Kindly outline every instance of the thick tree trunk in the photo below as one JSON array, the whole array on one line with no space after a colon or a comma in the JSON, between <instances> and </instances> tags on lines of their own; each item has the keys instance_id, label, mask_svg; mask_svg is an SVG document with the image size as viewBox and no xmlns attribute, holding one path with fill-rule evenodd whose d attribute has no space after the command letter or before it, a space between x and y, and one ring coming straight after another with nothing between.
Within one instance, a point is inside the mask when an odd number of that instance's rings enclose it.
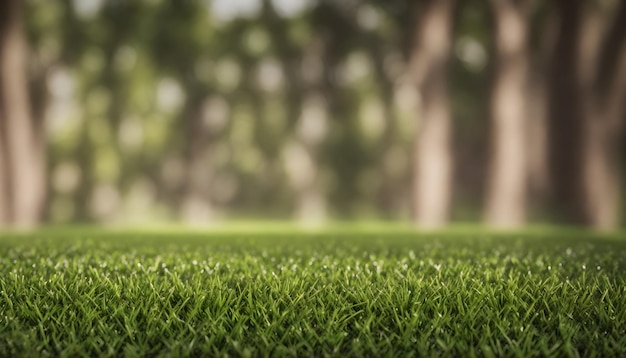
<instances>
[{"instance_id":1,"label":"thick tree trunk","mask_svg":"<svg viewBox=\"0 0 626 358\"><path fill-rule=\"evenodd\" d=\"M599 110L587 118L585 134L586 145L583 159L583 168L584 192L587 204L587 219L589 224L596 229L605 230L616 229L620 224L621 182L618 151L620 132L608 129L605 123L602 123L602 117L606 115L603 111Z\"/></svg>"},{"instance_id":2,"label":"thick tree trunk","mask_svg":"<svg viewBox=\"0 0 626 358\"><path fill-rule=\"evenodd\" d=\"M558 3L561 24L559 37L553 65L552 110L551 114L552 160L555 198L559 209L566 214L566 220L571 223L588 225L597 229L608 230L618 228L620 215L621 181L619 163L619 138L625 115L624 101L626 97L626 2L619 2L612 24L603 40L604 26L608 21L601 14L593 12L584 13L584 2L580 0L563 0Z\"/></svg>"},{"instance_id":3,"label":"thick tree trunk","mask_svg":"<svg viewBox=\"0 0 626 358\"><path fill-rule=\"evenodd\" d=\"M485 213L485 220L490 226L509 228L522 226L526 220L526 202L527 176L525 136L527 109L526 87L528 80L527 20L525 2L518 2L507 0L492 0L495 28L495 40L496 71L491 103L491 124L492 128L489 178L487 182L487 203Z\"/></svg>"},{"instance_id":4,"label":"thick tree trunk","mask_svg":"<svg viewBox=\"0 0 626 358\"><path fill-rule=\"evenodd\" d=\"M549 96L548 85L549 63L555 45L554 38L556 28L555 13L550 7L549 11L540 9L540 13L529 14L528 17L539 16L539 21L534 26L529 23L528 33L530 37L529 41L529 84L527 88L527 94L528 108L526 112L526 159L528 174L528 201L527 206L529 212L536 211L540 218L544 218L546 214L545 209L549 192L550 181L548 157L549 150L548 125L548 112Z\"/></svg>"},{"instance_id":5,"label":"thick tree trunk","mask_svg":"<svg viewBox=\"0 0 626 358\"><path fill-rule=\"evenodd\" d=\"M447 65L451 49L454 0L428 0L419 9L418 22L416 30L416 44L412 52L411 63L414 79L421 97L419 119L414 147L413 200L413 210L414 220L420 228L434 228L443 226L448 222L450 213L452 173L451 118L447 84Z\"/></svg>"},{"instance_id":6,"label":"thick tree trunk","mask_svg":"<svg viewBox=\"0 0 626 358\"><path fill-rule=\"evenodd\" d=\"M612 26L609 30L606 40L602 43L603 47L599 49L595 65L590 71L595 77L591 79L591 85L585 120L585 151L582 159L583 165L583 173L584 193L587 205L587 219L590 225L597 229L606 230L616 229L620 223L621 178L620 173L620 139L625 117L626 83L626 1L621 1Z\"/></svg>"},{"instance_id":7,"label":"thick tree trunk","mask_svg":"<svg viewBox=\"0 0 626 358\"><path fill-rule=\"evenodd\" d=\"M31 117L26 62L26 44L23 31L22 12L23 1L18 0L5 0L0 6L2 17L2 28L0 36L0 86L2 115L5 122L4 139L6 143L7 173L6 177L11 188L11 221L17 226L32 226L38 222L41 214L45 188L44 181L44 160L42 148L37 142L35 125Z\"/></svg>"},{"instance_id":8,"label":"thick tree trunk","mask_svg":"<svg viewBox=\"0 0 626 358\"><path fill-rule=\"evenodd\" d=\"M548 95L546 88L548 83L542 78L543 73L532 80L528 92L528 107L526 121L526 163L528 174L529 206L534 207L538 207L543 206L549 187L549 170L547 157L548 155L548 126L547 109L548 103L547 99Z\"/></svg>"},{"instance_id":9,"label":"thick tree trunk","mask_svg":"<svg viewBox=\"0 0 626 358\"><path fill-rule=\"evenodd\" d=\"M581 160L583 151L584 95L581 90L579 69L580 55L579 57L582 20L582 0L559 0L556 4L559 15L559 23L555 50L551 66L550 89L550 124L549 128L550 144L551 191L559 221L571 224L586 224L586 205L585 198L582 192L582 165Z\"/></svg>"}]
</instances>

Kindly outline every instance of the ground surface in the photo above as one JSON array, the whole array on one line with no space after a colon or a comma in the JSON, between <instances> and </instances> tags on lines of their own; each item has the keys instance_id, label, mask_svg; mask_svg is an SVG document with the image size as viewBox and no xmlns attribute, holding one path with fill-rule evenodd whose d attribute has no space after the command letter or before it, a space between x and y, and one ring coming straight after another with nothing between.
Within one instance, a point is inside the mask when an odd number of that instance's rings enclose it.
<instances>
[{"instance_id":1,"label":"ground surface","mask_svg":"<svg viewBox=\"0 0 626 358\"><path fill-rule=\"evenodd\" d=\"M609 238L561 235L479 235L463 234L426 236L406 233L341 233L321 235L286 233L262 235L213 234L57 233L0 236L0 356L93 356L97 355L202 356L351 356L427 355L480 356L536 355L571 356L581 355L626 356L626 239Z\"/></svg>"}]
</instances>

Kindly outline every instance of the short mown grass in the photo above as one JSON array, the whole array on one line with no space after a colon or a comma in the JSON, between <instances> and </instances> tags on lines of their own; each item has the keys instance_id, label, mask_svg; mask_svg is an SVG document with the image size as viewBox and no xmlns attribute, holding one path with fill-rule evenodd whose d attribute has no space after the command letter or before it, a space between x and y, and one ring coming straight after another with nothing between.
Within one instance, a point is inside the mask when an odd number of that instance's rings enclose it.
<instances>
[{"instance_id":1,"label":"short mown grass","mask_svg":"<svg viewBox=\"0 0 626 358\"><path fill-rule=\"evenodd\" d=\"M0 236L0 356L397 356L593 356L626 356L626 240L616 238L525 235L423 235L404 233L267 234L85 233L32 233Z\"/></svg>"}]
</instances>

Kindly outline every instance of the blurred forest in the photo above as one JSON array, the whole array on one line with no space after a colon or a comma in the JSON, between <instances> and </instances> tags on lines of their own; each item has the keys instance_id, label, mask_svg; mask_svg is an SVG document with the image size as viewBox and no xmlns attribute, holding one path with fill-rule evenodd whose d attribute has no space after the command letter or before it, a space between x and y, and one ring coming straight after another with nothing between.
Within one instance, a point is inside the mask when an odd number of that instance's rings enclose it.
<instances>
[{"instance_id":1,"label":"blurred forest","mask_svg":"<svg viewBox=\"0 0 626 358\"><path fill-rule=\"evenodd\" d=\"M0 224L30 227L42 223L105 223L146 224L157 222L207 223L231 219L294 219L311 225L331 220L412 220L422 228L440 227L452 222L482 222L495 227L511 228L533 223L571 224L611 230L624 225L626 86L626 0L152 0L2 0L0 6Z\"/></svg>"}]
</instances>

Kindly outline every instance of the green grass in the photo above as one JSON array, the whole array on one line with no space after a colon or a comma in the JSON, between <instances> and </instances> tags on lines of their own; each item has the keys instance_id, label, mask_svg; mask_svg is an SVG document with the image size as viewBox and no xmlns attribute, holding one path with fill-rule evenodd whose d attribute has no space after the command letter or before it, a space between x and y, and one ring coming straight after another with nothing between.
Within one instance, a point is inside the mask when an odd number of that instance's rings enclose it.
<instances>
[{"instance_id":1,"label":"green grass","mask_svg":"<svg viewBox=\"0 0 626 358\"><path fill-rule=\"evenodd\" d=\"M0 356L363 356L539 356L626 356L626 241L615 234L610 238L561 235L451 234L418 235L407 232L348 232L309 234L287 232L268 234L144 233L53 230L22 234L4 234L0 239Z\"/></svg>"}]
</instances>

